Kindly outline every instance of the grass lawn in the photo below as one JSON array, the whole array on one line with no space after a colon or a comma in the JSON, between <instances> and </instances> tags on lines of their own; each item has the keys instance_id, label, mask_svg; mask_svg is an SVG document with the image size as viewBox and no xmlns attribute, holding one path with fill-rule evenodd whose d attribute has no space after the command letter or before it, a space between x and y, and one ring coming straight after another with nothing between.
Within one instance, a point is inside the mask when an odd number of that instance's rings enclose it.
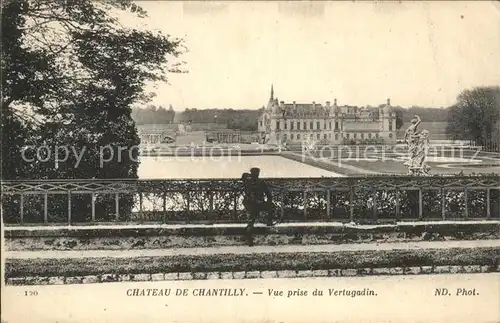
<instances>
[{"instance_id":1,"label":"grass lawn","mask_svg":"<svg viewBox=\"0 0 500 323\"><path fill-rule=\"evenodd\" d=\"M344 175L354 175L375 173L384 174L407 174L408 170L404 163L406 159L407 149L404 147L377 147L352 146L348 147L329 147L311 151L290 153L286 152L282 153L282 156L302 162L302 156L305 156L305 163L323 169L337 172ZM477 173L487 174L500 173L500 154L494 153L482 152L478 150L454 147L431 147L429 154L429 159L428 164L431 168L431 174L456 174L460 173L469 174ZM475 165L468 162L469 159L482 160ZM463 159L463 161L459 161L455 158Z\"/></svg>"},{"instance_id":2,"label":"grass lawn","mask_svg":"<svg viewBox=\"0 0 500 323\"><path fill-rule=\"evenodd\" d=\"M342 160L342 164L345 164L376 172L383 174L407 174L408 170L402 161L386 160L382 161L380 160L376 161L360 160L359 161L351 160L346 161ZM452 162L447 164L453 167L451 168L440 167L446 163L429 162L428 164L431 168L431 174L456 174L462 172L465 174L481 173L485 174L500 173L500 165L496 167L489 166L483 167L472 166L470 167L459 165L453 166Z\"/></svg>"}]
</instances>

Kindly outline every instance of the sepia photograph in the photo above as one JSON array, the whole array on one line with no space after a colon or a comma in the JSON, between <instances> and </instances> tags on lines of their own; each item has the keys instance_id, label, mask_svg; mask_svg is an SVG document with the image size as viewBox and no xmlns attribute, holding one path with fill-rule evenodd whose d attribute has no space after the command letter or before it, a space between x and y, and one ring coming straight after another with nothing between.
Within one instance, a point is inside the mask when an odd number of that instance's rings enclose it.
<instances>
[{"instance_id":1,"label":"sepia photograph","mask_svg":"<svg viewBox=\"0 0 500 323\"><path fill-rule=\"evenodd\" d=\"M190 1L88 0L1 0L1 195L2 323L37 322L377 322L500 322L500 1Z\"/></svg>"}]
</instances>

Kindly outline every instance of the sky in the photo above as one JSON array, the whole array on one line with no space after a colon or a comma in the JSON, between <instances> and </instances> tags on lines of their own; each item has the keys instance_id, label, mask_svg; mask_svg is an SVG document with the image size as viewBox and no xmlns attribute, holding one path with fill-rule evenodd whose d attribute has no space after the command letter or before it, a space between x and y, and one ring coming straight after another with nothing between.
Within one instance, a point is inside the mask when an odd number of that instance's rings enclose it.
<instances>
[{"instance_id":1,"label":"sky","mask_svg":"<svg viewBox=\"0 0 500 323\"><path fill-rule=\"evenodd\" d=\"M123 21L139 28L160 31L175 38L182 38L189 51L181 57L188 73L170 74L168 83L149 84L148 88L157 94L152 104L167 106L171 104L175 110L223 108L240 109L257 109L267 104L271 85L280 101L306 103L338 100L338 105L380 105L390 98L393 105L407 106L446 107L452 105L461 90L477 86L500 86L500 4L483 1L473 2L329 2L325 1L257 2L206 2L136 1L150 16L136 21L124 16Z\"/></svg>"}]
</instances>

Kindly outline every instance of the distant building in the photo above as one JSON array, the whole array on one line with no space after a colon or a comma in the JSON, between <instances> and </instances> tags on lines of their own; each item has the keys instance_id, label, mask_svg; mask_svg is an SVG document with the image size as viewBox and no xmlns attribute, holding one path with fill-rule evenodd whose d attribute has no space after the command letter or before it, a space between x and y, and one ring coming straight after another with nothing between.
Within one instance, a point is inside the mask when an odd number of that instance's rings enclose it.
<instances>
[{"instance_id":1,"label":"distant building","mask_svg":"<svg viewBox=\"0 0 500 323\"><path fill-rule=\"evenodd\" d=\"M136 125L138 135L140 139L141 144L152 144L167 143L171 143L175 141L176 133L176 125L170 124L142 124L140 125Z\"/></svg>"},{"instance_id":2,"label":"distant building","mask_svg":"<svg viewBox=\"0 0 500 323\"><path fill-rule=\"evenodd\" d=\"M234 130L227 129L223 130L218 130L206 131L206 135L207 139L208 142L229 143L239 143L241 140L241 135L239 130Z\"/></svg>"},{"instance_id":3,"label":"distant building","mask_svg":"<svg viewBox=\"0 0 500 323\"><path fill-rule=\"evenodd\" d=\"M309 103L286 103L274 97L273 87L271 85L271 93L268 103L258 121L258 130L262 141L269 143L289 142L293 143L308 142L320 143L341 144L347 141L354 142L373 142L396 143L396 115L388 98L386 104L374 107L338 106L335 98L333 105L328 101L323 105L315 102Z\"/></svg>"}]
</instances>

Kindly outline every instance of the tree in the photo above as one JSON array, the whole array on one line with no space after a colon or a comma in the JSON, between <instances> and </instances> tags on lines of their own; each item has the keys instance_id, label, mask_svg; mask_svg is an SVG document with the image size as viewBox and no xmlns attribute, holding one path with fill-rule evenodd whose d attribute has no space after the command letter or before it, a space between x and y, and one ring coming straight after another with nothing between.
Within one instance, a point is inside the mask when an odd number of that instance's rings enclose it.
<instances>
[{"instance_id":1,"label":"tree","mask_svg":"<svg viewBox=\"0 0 500 323\"><path fill-rule=\"evenodd\" d=\"M499 138L494 138L492 134L496 134L495 129L500 121L500 87L477 87L477 88L462 91L457 98L457 102L449 109L448 122L446 132L454 139L462 139L473 140L479 145L485 145L493 140L498 142Z\"/></svg>"},{"instance_id":2,"label":"tree","mask_svg":"<svg viewBox=\"0 0 500 323\"><path fill-rule=\"evenodd\" d=\"M149 124L172 124L175 116L175 112L172 106L170 105L168 110L161 106L157 107L153 105L149 105L148 107L144 108L140 108L136 107L132 109L132 117L136 123L136 124L140 125Z\"/></svg>"},{"instance_id":3,"label":"tree","mask_svg":"<svg viewBox=\"0 0 500 323\"><path fill-rule=\"evenodd\" d=\"M408 108L403 110L403 122L407 122L411 121L414 117L414 115L419 115L425 122L429 121L436 122L447 122L448 109L436 108L428 107L412 106Z\"/></svg>"},{"instance_id":4,"label":"tree","mask_svg":"<svg viewBox=\"0 0 500 323\"><path fill-rule=\"evenodd\" d=\"M88 178L137 177L137 152L133 148L140 142L131 114L131 106L139 102L146 102L151 96L144 90L146 81L166 81L168 72L181 72L179 64L167 64L182 53L182 41L165 35L123 27L114 13L121 12L145 18L146 13L130 0L109 0L98 2L87 0L11 0L2 3L2 138L2 178L9 178ZM55 169L52 159L45 163L36 162L30 163L21 160L19 148L27 144L56 146L67 145L79 150L86 148L85 159L75 168L75 158L70 158ZM114 158L101 167L99 162L101 149L109 145L108 151L113 151Z\"/></svg>"},{"instance_id":5,"label":"tree","mask_svg":"<svg viewBox=\"0 0 500 323\"><path fill-rule=\"evenodd\" d=\"M403 117L404 113L402 108L398 107L399 108L395 108L396 124L396 130L399 130L404 124L404 119Z\"/></svg>"}]
</instances>

